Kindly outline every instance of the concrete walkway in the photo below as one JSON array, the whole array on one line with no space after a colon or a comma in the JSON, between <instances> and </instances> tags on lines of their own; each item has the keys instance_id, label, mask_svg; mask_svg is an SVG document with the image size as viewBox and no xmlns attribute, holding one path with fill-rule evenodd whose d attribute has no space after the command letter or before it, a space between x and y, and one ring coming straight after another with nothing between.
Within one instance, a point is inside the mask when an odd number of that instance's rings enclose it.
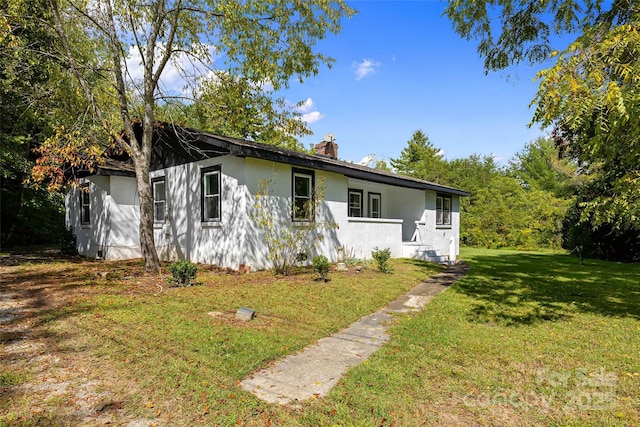
<instances>
[{"instance_id":1,"label":"concrete walkway","mask_svg":"<svg viewBox=\"0 0 640 427\"><path fill-rule=\"evenodd\" d=\"M432 298L448 288L453 283L465 275L470 267L465 264L449 266L444 272L434 276L416 287L384 308L359 320L340 332L325 338L295 354L287 357L269 368L256 372L241 382L243 388L269 403L286 404L326 396L349 368L360 364L385 343L390 337L386 331L393 318L392 314L421 310Z\"/></svg>"}]
</instances>

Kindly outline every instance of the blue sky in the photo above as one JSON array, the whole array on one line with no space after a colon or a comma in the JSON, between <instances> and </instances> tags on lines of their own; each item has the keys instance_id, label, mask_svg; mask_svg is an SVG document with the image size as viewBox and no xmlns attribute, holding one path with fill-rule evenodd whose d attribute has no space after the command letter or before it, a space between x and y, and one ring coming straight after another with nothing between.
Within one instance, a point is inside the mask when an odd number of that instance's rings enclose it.
<instances>
[{"instance_id":1,"label":"blue sky","mask_svg":"<svg viewBox=\"0 0 640 427\"><path fill-rule=\"evenodd\" d=\"M476 50L477 42L463 40L453 30L450 21L442 16L443 3L436 1L362 1L349 2L359 13L352 18L344 20L341 33L320 42L317 49L337 60L331 69L323 68L318 75L300 84L296 81L283 94L290 101L308 100L304 112L314 135L302 139L304 146L321 141L326 133L333 133L339 146L339 158L357 162L371 153L386 160L398 156L415 130L422 129L436 147L443 149L445 158L467 157L471 154L493 155L504 163L529 142L546 133L536 127L528 128L533 111L528 107L536 92L535 72L543 67L518 66L501 73L485 74L482 61Z\"/></svg>"}]
</instances>

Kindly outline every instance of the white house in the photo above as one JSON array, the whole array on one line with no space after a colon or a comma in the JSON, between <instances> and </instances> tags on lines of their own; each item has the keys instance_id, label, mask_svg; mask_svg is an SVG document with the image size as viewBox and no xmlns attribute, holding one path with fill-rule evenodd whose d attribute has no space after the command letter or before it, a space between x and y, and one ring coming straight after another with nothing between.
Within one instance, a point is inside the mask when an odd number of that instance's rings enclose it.
<instances>
[{"instance_id":1,"label":"white house","mask_svg":"<svg viewBox=\"0 0 640 427\"><path fill-rule=\"evenodd\" d=\"M278 147L220 136L172 125L158 127L151 164L151 178L154 197L155 241L161 260L182 259L236 269L243 265L258 269L271 267L263 233L254 216L256 197L262 180L270 179L268 203L280 227L295 227L308 221L311 214L300 208L319 184L324 187L324 200L314 213L334 223L335 227L316 232L322 235L318 245L312 248L311 255L322 254L334 262L337 258L337 247L344 247L348 256L367 259L374 248L390 248L392 257L411 257L434 261L454 261L459 251L459 196L470 196L465 191L337 160L337 143L326 140L316 146L317 155L310 155ZM78 251L83 256L114 260L140 257L139 238L139 206L133 168L129 159L121 155L110 159L82 180L82 189L71 190L66 198L67 226L75 231Z\"/></svg>"}]
</instances>

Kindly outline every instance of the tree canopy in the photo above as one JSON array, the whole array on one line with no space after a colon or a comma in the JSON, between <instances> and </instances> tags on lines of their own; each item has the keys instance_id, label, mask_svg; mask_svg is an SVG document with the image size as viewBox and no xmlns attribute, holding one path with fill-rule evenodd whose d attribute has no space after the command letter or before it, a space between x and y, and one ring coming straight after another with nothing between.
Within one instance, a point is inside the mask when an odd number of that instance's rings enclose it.
<instances>
[{"instance_id":1,"label":"tree canopy","mask_svg":"<svg viewBox=\"0 0 640 427\"><path fill-rule=\"evenodd\" d=\"M33 150L40 146L52 131L52 121L63 117L62 109L75 104L73 93L61 84L60 71L55 59L46 53L56 50L56 41L51 25L51 17L45 1L16 2L0 0L0 142L1 218L1 246L23 245L34 242L54 243L64 231L64 206L61 194L48 192L32 183L27 183L34 165Z\"/></svg>"},{"instance_id":2,"label":"tree canopy","mask_svg":"<svg viewBox=\"0 0 640 427\"><path fill-rule=\"evenodd\" d=\"M523 186L550 192L558 196L569 196L575 193L576 189L584 181L580 178L579 170L575 161L565 158L560 158L558 150L552 138L540 138L528 144L510 160L508 170L510 174L518 179Z\"/></svg>"},{"instance_id":3,"label":"tree canopy","mask_svg":"<svg viewBox=\"0 0 640 427\"><path fill-rule=\"evenodd\" d=\"M460 35L468 39L475 38L479 40L478 51L484 59L486 71L503 69L523 61L538 63L551 59L555 62L551 67L538 73L539 89L533 103L536 108L532 122L553 129L553 136L562 156L574 160L586 178L597 180L604 191L581 202L582 221L589 220L595 228L607 224L618 233L631 229L640 230L640 87L640 4L632 0L589 0L578 2L572 0L540 1L497 0L493 1L451 0L445 12ZM555 34L573 34L577 39L561 52L552 48L551 37Z\"/></svg>"},{"instance_id":4,"label":"tree canopy","mask_svg":"<svg viewBox=\"0 0 640 427\"><path fill-rule=\"evenodd\" d=\"M438 183L442 178L441 173L442 157L441 150L433 145L426 134L421 130L416 130L412 135L411 139L407 142L407 146L402 149L399 157L390 159L391 166L399 173L425 180Z\"/></svg>"},{"instance_id":5,"label":"tree canopy","mask_svg":"<svg viewBox=\"0 0 640 427\"><path fill-rule=\"evenodd\" d=\"M225 71L219 71L211 74L201 82L194 91L193 100L187 103L182 102L172 103L163 108L163 115L173 121L195 128L226 136L240 138L268 144L281 146L302 151L303 147L296 138L312 134L297 108L302 103L290 104L284 99L275 97L273 91L238 75L232 75Z\"/></svg>"}]
</instances>

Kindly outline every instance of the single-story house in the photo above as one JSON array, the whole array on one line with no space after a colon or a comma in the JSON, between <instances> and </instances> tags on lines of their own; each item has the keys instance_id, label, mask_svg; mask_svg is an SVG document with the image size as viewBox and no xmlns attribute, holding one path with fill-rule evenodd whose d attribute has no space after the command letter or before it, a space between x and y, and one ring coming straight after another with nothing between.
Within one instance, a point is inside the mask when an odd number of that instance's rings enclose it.
<instances>
[{"instance_id":1,"label":"single-story house","mask_svg":"<svg viewBox=\"0 0 640 427\"><path fill-rule=\"evenodd\" d=\"M322 254L335 263L337 259L337 247L342 247L347 257L370 258L373 248L390 248L392 257L410 257L439 262L454 261L459 251L459 197L471 195L458 189L338 160L336 142L329 138L317 145L315 155L249 141L226 137L188 128L166 124L158 126L154 139L151 166L151 181L154 198L155 244L162 260L182 259L236 269L243 265L255 269L270 268L270 263L263 230L256 221L256 200L263 181L269 180L269 195L261 199L269 208L279 227L294 227L308 224L311 215L321 215L336 226L316 231L309 256ZM113 156L82 179L80 187L70 190L66 199L66 224L76 235L78 253L87 257L114 260L140 257L139 234L139 205L136 182L131 161L127 155ZM319 185L323 186L325 197L315 213L301 207Z\"/></svg>"}]
</instances>

